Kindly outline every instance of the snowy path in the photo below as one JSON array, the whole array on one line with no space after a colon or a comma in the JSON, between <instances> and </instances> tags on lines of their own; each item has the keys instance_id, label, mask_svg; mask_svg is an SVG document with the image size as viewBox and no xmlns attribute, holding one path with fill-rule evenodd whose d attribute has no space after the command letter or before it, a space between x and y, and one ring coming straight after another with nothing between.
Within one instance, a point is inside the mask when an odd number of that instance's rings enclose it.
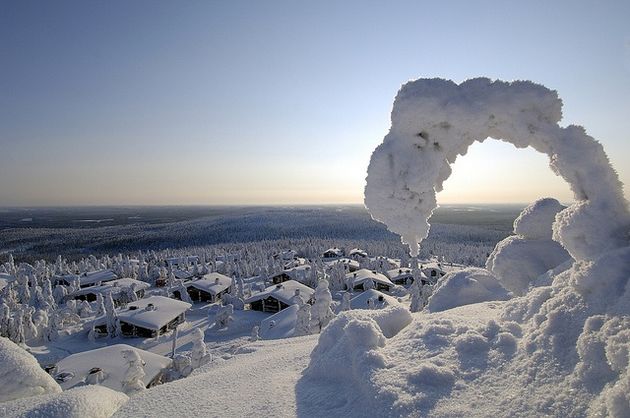
<instances>
[{"instance_id":1,"label":"snowy path","mask_svg":"<svg viewBox=\"0 0 630 418\"><path fill-rule=\"evenodd\" d=\"M177 416L202 417L271 416L276 417L297 416L295 387L309 361L309 355L317 341L318 335L294 338L281 341L260 341L243 345L232 358L227 360L217 359L196 372L186 379L159 386L133 398L119 410L115 417L172 417Z\"/></svg>"}]
</instances>

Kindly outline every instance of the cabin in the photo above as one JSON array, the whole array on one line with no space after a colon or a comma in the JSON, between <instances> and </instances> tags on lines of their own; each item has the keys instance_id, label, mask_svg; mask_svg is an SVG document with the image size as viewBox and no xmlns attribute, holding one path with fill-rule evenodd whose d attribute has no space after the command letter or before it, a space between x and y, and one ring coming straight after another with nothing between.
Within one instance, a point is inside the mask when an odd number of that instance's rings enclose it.
<instances>
[{"instance_id":1,"label":"cabin","mask_svg":"<svg viewBox=\"0 0 630 418\"><path fill-rule=\"evenodd\" d=\"M70 286L73 282L79 278L79 276L75 274L65 274L61 275L55 275L51 278L51 282L53 286L61 285L66 286Z\"/></svg>"},{"instance_id":2,"label":"cabin","mask_svg":"<svg viewBox=\"0 0 630 418\"><path fill-rule=\"evenodd\" d=\"M289 249L284 249L286 250L281 250L280 252L273 254L273 258L285 261L289 261L294 259L298 257L297 251Z\"/></svg>"},{"instance_id":3,"label":"cabin","mask_svg":"<svg viewBox=\"0 0 630 418\"><path fill-rule=\"evenodd\" d=\"M199 257L197 256L184 256L182 257L173 257L165 259L165 263L170 267L172 268L180 266L187 266L191 264L198 263L199 261Z\"/></svg>"},{"instance_id":4,"label":"cabin","mask_svg":"<svg viewBox=\"0 0 630 418\"><path fill-rule=\"evenodd\" d=\"M286 261L283 266L284 269L289 269L297 267L302 265L306 265L307 263L307 259L299 257L296 257L296 258Z\"/></svg>"},{"instance_id":5,"label":"cabin","mask_svg":"<svg viewBox=\"0 0 630 418\"><path fill-rule=\"evenodd\" d=\"M233 279L227 276L215 272L204 275L201 279L190 281L184 284L191 299L196 302L206 302L213 303L218 301L227 293L231 292L234 283ZM181 295L178 295L179 291L173 291L174 295L181 298Z\"/></svg>"},{"instance_id":6,"label":"cabin","mask_svg":"<svg viewBox=\"0 0 630 418\"><path fill-rule=\"evenodd\" d=\"M360 269L358 271L346 274L346 282L348 283L352 290L363 291L373 288L380 291L391 291L394 285L386 276L380 273L366 269ZM366 283L371 282L371 286Z\"/></svg>"},{"instance_id":7,"label":"cabin","mask_svg":"<svg viewBox=\"0 0 630 418\"><path fill-rule=\"evenodd\" d=\"M442 268L441 263L432 263L421 266L421 270L427 278L431 284L435 284L440 277L441 277L447 274Z\"/></svg>"},{"instance_id":8,"label":"cabin","mask_svg":"<svg viewBox=\"0 0 630 418\"><path fill-rule=\"evenodd\" d=\"M85 351L67 356L50 369L51 374L59 384L64 391L77 386L82 386L86 384L97 384L116 391L123 391L122 382L128 369L128 362L123 356L124 351L133 350L142 358L144 375L141 379L147 389L163 382L166 370L172 365L172 359L124 344L115 344L92 350Z\"/></svg>"},{"instance_id":9,"label":"cabin","mask_svg":"<svg viewBox=\"0 0 630 418\"><path fill-rule=\"evenodd\" d=\"M380 270L385 271L387 270L400 268L400 261L398 260L387 257L379 256L374 258L374 262L378 264Z\"/></svg>"},{"instance_id":10,"label":"cabin","mask_svg":"<svg viewBox=\"0 0 630 418\"><path fill-rule=\"evenodd\" d=\"M285 282L290 280L294 280L302 282L306 281L310 277L311 271L311 266L304 264L288 269L286 269L279 273L271 277L273 284L277 284Z\"/></svg>"},{"instance_id":11,"label":"cabin","mask_svg":"<svg viewBox=\"0 0 630 418\"><path fill-rule=\"evenodd\" d=\"M124 278L106 282L100 285L86 287L78 290L66 296L66 300L85 300L89 302L97 301L97 295L105 296L108 292L112 294L112 298L116 306L117 306L125 302L124 298L126 297L128 288L131 288L139 299L143 298L145 292L150 286L148 283L130 278Z\"/></svg>"},{"instance_id":12,"label":"cabin","mask_svg":"<svg viewBox=\"0 0 630 418\"><path fill-rule=\"evenodd\" d=\"M173 329L185 321L185 313L192 305L185 302L161 296L151 296L151 297L130 303L126 308L116 312L121 328L123 336L149 338L156 337ZM101 317L95 321L95 329L98 334L107 334L105 321L105 317Z\"/></svg>"},{"instance_id":13,"label":"cabin","mask_svg":"<svg viewBox=\"0 0 630 418\"><path fill-rule=\"evenodd\" d=\"M349 257L357 261L363 261L368 259L368 255L366 251L361 249L355 248L349 251L348 257Z\"/></svg>"},{"instance_id":14,"label":"cabin","mask_svg":"<svg viewBox=\"0 0 630 418\"><path fill-rule=\"evenodd\" d=\"M402 267L401 268L388 270L385 275L395 284L398 285L408 285L413 283L413 279L412 268Z\"/></svg>"},{"instance_id":15,"label":"cabin","mask_svg":"<svg viewBox=\"0 0 630 418\"><path fill-rule=\"evenodd\" d=\"M351 309L381 309L390 306L396 306L401 304L397 299L391 296L374 289L370 289L356 296L350 300L350 305Z\"/></svg>"},{"instance_id":16,"label":"cabin","mask_svg":"<svg viewBox=\"0 0 630 418\"><path fill-rule=\"evenodd\" d=\"M280 311L294 304L294 297L299 296L306 303L311 303L314 290L307 286L294 280L290 280L277 284L273 285L260 292L253 295L244 302L250 305L250 310L275 313Z\"/></svg>"},{"instance_id":17,"label":"cabin","mask_svg":"<svg viewBox=\"0 0 630 418\"><path fill-rule=\"evenodd\" d=\"M352 272L360 270L360 265L358 261L348 258L343 257L335 260L327 261L323 262L328 268L332 268L334 266L338 264L342 264L346 272Z\"/></svg>"},{"instance_id":18,"label":"cabin","mask_svg":"<svg viewBox=\"0 0 630 418\"><path fill-rule=\"evenodd\" d=\"M330 259L339 258L344 256L344 252L342 249L335 247L331 248L330 248L325 251L324 252L322 256L323 259Z\"/></svg>"},{"instance_id":19,"label":"cabin","mask_svg":"<svg viewBox=\"0 0 630 418\"><path fill-rule=\"evenodd\" d=\"M110 269L88 272L79 275L79 279L80 287L82 288L95 285L95 284L102 283L118 279L118 276Z\"/></svg>"}]
</instances>

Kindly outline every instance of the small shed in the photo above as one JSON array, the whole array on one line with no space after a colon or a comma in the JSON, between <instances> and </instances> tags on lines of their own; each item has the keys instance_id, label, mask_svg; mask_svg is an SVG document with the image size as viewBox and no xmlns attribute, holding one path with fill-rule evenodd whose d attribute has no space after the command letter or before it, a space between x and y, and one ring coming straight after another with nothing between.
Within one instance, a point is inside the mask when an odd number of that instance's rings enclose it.
<instances>
[{"instance_id":1,"label":"small shed","mask_svg":"<svg viewBox=\"0 0 630 418\"><path fill-rule=\"evenodd\" d=\"M334 266L339 264L343 265L345 272L352 272L357 271L361 268L359 262L353 259L348 258L340 258L333 260L324 262L326 266L330 268Z\"/></svg>"},{"instance_id":2,"label":"small shed","mask_svg":"<svg viewBox=\"0 0 630 418\"><path fill-rule=\"evenodd\" d=\"M103 283L114 280L118 279L118 276L110 269L106 269L102 270L89 272L84 273L79 276L80 287L82 288L94 285L98 283Z\"/></svg>"},{"instance_id":3,"label":"small shed","mask_svg":"<svg viewBox=\"0 0 630 418\"><path fill-rule=\"evenodd\" d=\"M311 272L311 266L304 264L292 268L286 269L279 273L271 277L273 284L277 284L292 280L303 282L310 276Z\"/></svg>"},{"instance_id":4,"label":"small shed","mask_svg":"<svg viewBox=\"0 0 630 418\"><path fill-rule=\"evenodd\" d=\"M361 269L355 272L346 274L346 280L350 285L353 290L365 291L369 288L375 288L376 290L389 291L394 287L393 283L384 275L380 273L366 269ZM371 281L371 287L366 284Z\"/></svg>"},{"instance_id":5,"label":"small shed","mask_svg":"<svg viewBox=\"0 0 630 418\"><path fill-rule=\"evenodd\" d=\"M364 250L358 248L354 248L348 253L348 257L358 261L367 260L368 256L367 252Z\"/></svg>"},{"instance_id":6,"label":"small shed","mask_svg":"<svg viewBox=\"0 0 630 418\"><path fill-rule=\"evenodd\" d=\"M428 280L432 284L436 283L438 279L447 274L442 268L441 263L430 263L426 264L422 264L421 269L422 273L424 273Z\"/></svg>"},{"instance_id":7,"label":"small shed","mask_svg":"<svg viewBox=\"0 0 630 418\"><path fill-rule=\"evenodd\" d=\"M253 295L244 302L250 305L250 309L265 312L278 312L288 307L293 304L293 297L300 296L305 303L311 303L314 290L307 286L294 280L290 280L282 283L273 285L260 292Z\"/></svg>"},{"instance_id":8,"label":"small shed","mask_svg":"<svg viewBox=\"0 0 630 418\"><path fill-rule=\"evenodd\" d=\"M87 384L88 382L101 385L117 391L123 391L122 382L128 369L128 365L123 355L123 351L132 350L137 352L143 361L143 369L146 375L142 377L143 384L148 388L161 383L165 370L170 367L172 362L169 358L124 344L117 344L70 355L57 363L53 370L53 376L64 391L73 387Z\"/></svg>"},{"instance_id":9,"label":"small shed","mask_svg":"<svg viewBox=\"0 0 630 418\"><path fill-rule=\"evenodd\" d=\"M191 299L197 302L208 302L212 303L221 299L223 295L231 291L234 282L232 278L218 273L214 272L204 275L201 279L190 281L184 284L186 287Z\"/></svg>"}]
</instances>

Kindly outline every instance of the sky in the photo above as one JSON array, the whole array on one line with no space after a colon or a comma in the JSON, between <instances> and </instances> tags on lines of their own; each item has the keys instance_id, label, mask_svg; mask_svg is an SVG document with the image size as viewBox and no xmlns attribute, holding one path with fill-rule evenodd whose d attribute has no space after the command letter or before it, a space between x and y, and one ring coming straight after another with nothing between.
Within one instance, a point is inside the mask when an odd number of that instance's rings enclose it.
<instances>
[{"instance_id":1,"label":"sky","mask_svg":"<svg viewBox=\"0 0 630 418\"><path fill-rule=\"evenodd\" d=\"M506 80L529 79L558 91L565 104L562 125L579 124L602 143L623 182L630 185L630 140L630 3L626 1L313 1L60 1L0 0L0 206L292 204L361 203L370 154L388 132L392 101L402 82L423 77L440 77L460 81L480 76ZM545 156L494 140L471 146L468 155L459 158L438 199L439 203L527 203L547 195L568 203L573 198L565 182L551 173Z\"/></svg>"}]
</instances>

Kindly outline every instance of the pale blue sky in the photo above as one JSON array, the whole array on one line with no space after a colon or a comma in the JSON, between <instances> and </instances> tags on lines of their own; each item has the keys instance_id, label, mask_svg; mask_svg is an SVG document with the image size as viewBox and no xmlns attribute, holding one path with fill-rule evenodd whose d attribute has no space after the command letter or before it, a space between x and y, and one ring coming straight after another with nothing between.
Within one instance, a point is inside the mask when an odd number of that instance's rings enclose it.
<instances>
[{"instance_id":1,"label":"pale blue sky","mask_svg":"<svg viewBox=\"0 0 630 418\"><path fill-rule=\"evenodd\" d=\"M360 1L171 1L0 1L0 205L360 203L370 154L388 130L392 100L401 83L419 77L443 77L459 81L478 76L505 79L530 79L557 90L565 102L563 124L577 123L602 142L625 183L630 183L629 150L630 104L630 1L506 1L484 2ZM547 195L569 200L568 188L546 168L546 157L494 141L475 146L457 163L439 202L526 202Z\"/></svg>"}]
</instances>

